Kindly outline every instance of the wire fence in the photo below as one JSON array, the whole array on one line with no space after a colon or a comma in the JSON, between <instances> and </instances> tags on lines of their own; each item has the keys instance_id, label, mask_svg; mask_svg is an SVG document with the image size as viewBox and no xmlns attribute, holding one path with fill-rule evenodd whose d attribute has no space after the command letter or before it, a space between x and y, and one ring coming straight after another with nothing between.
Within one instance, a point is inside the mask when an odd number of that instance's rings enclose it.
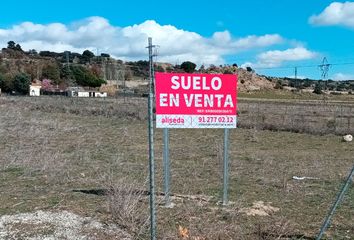
<instances>
[{"instance_id":1,"label":"wire fence","mask_svg":"<svg viewBox=\"0 0 354 240\"><path fill-rule=\"evenodd\" d=\"M240 101L239 104L238 126L240 127L287 131L308 133L321 134L343 134L352 133L354 130L354 105L352 104L331 103L319 102L301 102L297 103L285 102L266 102L254 101L244 102Z\"/></svg>"},{"instance_id":2,"label":"wire fence","mask_svg":"<svg viewBox=\"0 0 354 240\"><path fill-rule=\"evenodd\" d=\"M188 229L189 239L304 239L316 236L325 217L352 164L352 145L340 141L333 133L352 131L352 104L313 102L302 103L245 101L241 99L239 103L238 128L230 130L230 187L229 198L232 204L224 210L217 205L222 193L221 189L223 162L223 129L169 129L169 152L171 168L171 201L176 207L169 209L163 208L163 138L162 129L155 129L156 185L157 199L157 239L182 239L178 229ZM147 98L110 98L104 99L45 96L39 98L2 96L0 100L0 174L2 181L0 199L2 203L1 210L5 213L18 210L19 205L23 211L30 211L35 207L57 210L74 210L90 215L119 214L112 218L136 239L147 239L146 226L148 203L147 182L148 170L147 151ZM326 234L334 239L343 239L352 237L353 189L349 189ZM95 192L101 189L112 188L105 204L103 196L93 197L72 193L71 189L86 189ZM332 133L324 136L288 133L287 130L297 132ZM265 211L264 216L249 215L260 209ZM261 129L271 129L276 131L261 131ZM44 198L48 194L56 195ZM45 191L50 187L50 194Z\"/></svg>"},{"instance_id":3,"label":"wire fence","mask_svg":"<svg viewBox=\"0 0 354 240\"><path fill-rule=\"evenodd\" d=\"M213 115L196 118L192 118L190 125L180 123L186 120L177 116L162 120L167 122L174 121L177 129L180 124L183 127L188 126L201 125L205 128L213 128L216 123L219 127L221 122L227 126L235 125L237 120L237 127L244 128L253 128L280 131L287 131L318 134L346 134L354 132L354 104L317 101L301 102L258 101L252 100L242 100L238 102L238 118ZM147 120L147 98L135 97L124 97L100 99L84 98L56 97L41 96L43 97L30 98L24 97L23 104L34 110L40 110L48 112L57 112L68 113L86 116L93 115L104 117L125 118L129 118L143 121ZM38 104L31 104L34 102Z\"/></svg>"}]
</instances>

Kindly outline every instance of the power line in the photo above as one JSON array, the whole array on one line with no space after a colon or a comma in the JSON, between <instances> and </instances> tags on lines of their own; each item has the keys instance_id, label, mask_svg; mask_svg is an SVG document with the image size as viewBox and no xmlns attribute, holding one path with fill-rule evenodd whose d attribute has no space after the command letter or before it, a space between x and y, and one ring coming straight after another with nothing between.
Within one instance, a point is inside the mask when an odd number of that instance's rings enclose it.
<instances>
[{"instance_id":1,"label":"power line","mask_svg":"<svg viewBox=\"0 0 354 240\"><path fill-rule=\"evenodd\" d=\"M304 65L288 66L272 67L254 67L254 69L262 70L265 69L294 69L295 67L298 68L310 68L319 67L323 64L318 65L318 64L316 65ZM348 65L354 65L354 62L347 62L343 63L326 63L331 66Z\"/></svg>"}]
</instances>

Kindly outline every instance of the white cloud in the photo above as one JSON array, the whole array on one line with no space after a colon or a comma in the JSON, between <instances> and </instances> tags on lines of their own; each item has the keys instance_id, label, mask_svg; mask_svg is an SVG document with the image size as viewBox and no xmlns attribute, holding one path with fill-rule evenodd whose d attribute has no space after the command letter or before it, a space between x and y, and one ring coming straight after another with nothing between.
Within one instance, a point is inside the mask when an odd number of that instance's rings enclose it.
<instances>
[{"instance_id":1,"label":"white cloud","mask_svg":"<svg viewBox=\"0 0 354 240\"><path fill-rule=\"evenodd\" d=\"M306 60L312 59L318 55L317 53L309 50L303 47L295 47L297 48L292 48L284 50L273 50L262 53L258 55L257 56L257 62L255 63L248 62L241 65L242 66L249 66L255 68L267 68L276 67L280 66L283 62L297 61Z\"/></svg>"},{"instance_id":2,"label":"white cloud","mask_svg":"<svg viewBox=\"0 0 354 240\"><path fill-rule=\"evenodd\" d=\"M318 25L326 26L333 25L341 25L349 27L354 28L354 2L350 2L349 1L342 3L338 2L334 2L325 8L323 12L322 12L318 15L314 15L310 17L309 21L311 24Z\"/></svg>"},{"instance_id":3,"label":"white cloud","mask_svg":"<svg viewBox=\"0 0 354 240\"><path fill-rule=\"evenodd\" d=\"M189 60L201 64L220 64L224 63L224 56L236 53L245 50L253 48L261 48L270 46L281 43L285 40L278 34L269 34L261 36L257 36L253 35L242 38L233 38L228 31L216 32L210 38L204 37L197 33L177 28L171 25L161 25L152 20L148 20L142 23L124 27L114 26L106 19L101 17L92 17L67 25L61 23L37 24L30 22L24 22L7 29L0 29L0 42L1 46L5 46L8 41L12 40L20 44L25 50L34 49L38 51L47 50L61 52L67 50L75 52L81 52L87 48L95 53L97 49L101 52L105 52L124 60L147 59L147 38L152 36L154 44L160 45L159 54L159 60L174 63Z\"/></svg>"},{"instance_id":4,"label":"white cloud","mask_svg":"<svg viewBox=\"0 0 354 240\"><path fill-rule=\"evenodd\" d=\"M246 67L251 67L251 68L255 67L255 64L251 62L246 62L242 64L241 65L240 67L244 69L248 68Z\"/></svg>"},{"instance_id":5,"label":"white cloud","mask_svg":"<svg viewBox=\"0 0 354 240\"><path fill-rule=\"evenodd\" d=\"M333 80L339 80L337 81L346 80L354 80L354 74L337 73L336 73L333 76Z\"/></svg>"},{"instance_id":6,"label":"white cloud","mask_svg":"<svg viewBox=\"0 0 354 240\"><path fill-rule=\"evenodd\" d=\"M239 49L247 49L257 47L264 47L276 44L282 43L284 40L280 35L276 34L268 34L261 36L257 36L253 35L243 38L239 39L233 43L233 46Z\"/></svg>"},{"instance_id":7,"label":"white cloud","mask_svg":"<svg viewBox=\"0 0 354 240\"><path fill-rule=\"evenodd\" d=\"M309 50L303 47L295 47L297 48L293 48L281 51L279 50L268 51L257 56L259 62L265 65L270 66L277 66L281 65L282 62L289 61L293 61L306 60L314 58L316 55L316 53Z\"/></svg>"},{"instance_id":8,"label":"white cloud","mask_svg":"<svg viewBox=\"0 0 354 240\"><path fill-rule=\"evenodd\" d=\"M296 78L299 79L305 79L308 77L301 75L297 75ZM295 79L295 75L291 75L286 77L291 78Z\"/></svg>"}]
</instances>

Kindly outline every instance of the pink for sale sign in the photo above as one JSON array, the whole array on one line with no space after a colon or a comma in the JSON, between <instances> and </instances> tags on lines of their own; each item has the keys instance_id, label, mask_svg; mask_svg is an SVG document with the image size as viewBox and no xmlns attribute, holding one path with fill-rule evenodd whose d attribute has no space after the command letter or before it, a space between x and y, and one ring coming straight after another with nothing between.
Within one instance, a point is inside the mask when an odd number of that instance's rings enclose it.
<instances>
[{"instance_id":1,"label":"pink for sale sign","mask_svg":"<svg viewBox=\"0 0 354 240\"><path fill-rule=\"evenodd\" d=\"M178 73L155 73L156 118L156 124L157 128L236 128L237 92L237 75L229 74L200 74Z\"/></svg>"}]
</instances>

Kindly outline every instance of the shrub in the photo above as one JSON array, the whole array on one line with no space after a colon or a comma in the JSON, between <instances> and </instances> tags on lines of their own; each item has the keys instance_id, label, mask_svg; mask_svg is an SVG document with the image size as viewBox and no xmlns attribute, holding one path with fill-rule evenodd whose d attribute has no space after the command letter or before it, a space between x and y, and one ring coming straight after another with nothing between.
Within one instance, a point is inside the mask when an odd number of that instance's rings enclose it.
<instances>
[{"instance_id":1,"label":"shrub","mask_svg":"<svg viewBox=\"0 0 354 240\"><path fill-rule=\"evenodd\" d=\"M101 53L101 57L110 58L110 55L106 53Z\"/></svg>"},{"instance_id":2,"label":"shrub","mask_svg":"<svg viewBox=\"0 0 354 240\"><path fill-rule=\"evenodd\" d=\"M158 65L157 64L155 71L158 72L165 72L165 70L162 66Z\"/></svg>"},{"instance_id":3,"label":"shrub","mask_svg":"<svg viewBox=\"0 0 354 240\"><path fill-rule=\"evenodd\" d=\"M106 83L106 81L94 75L91 71L86 68L82 66L70 66L70 69L73 77L75 81L78 85L92 87L100 87L101 85Z\"/></svg>"},{"instance_id":4,"label":"shrub","mask_svg":"<svg viewBox=\"0 0 354 240\"><path fill-rule=\"evenodd\" d=\"M253 72L253 69L249 66L247 66L246 69L248 72Z\"/></svg>"},{"instance_id":5,"label":"shrub","mask_svg":"<svg viewBox=\"0 0 354 240\"><path fill-rule=\"evenodd\" d=\"M23 73L20 73L15 76L13 84L14 84L14 89L17 93L24 94L24 95L29 93L30 79L30 78L27 74Z\"/></svg>"},{"instance_id":6,"label":"shrub","mask_svg":"<svg viewBox=\"0 0 354 240\"><path fill-rule=\"evenodd\" d=\"M282 81L280 80L279 79L276 83L275 87L273 88L278 89L283 89Z\"/></svg>"},{"instance_id":7,"label":"shrub","mask_svg":"<svg viewBox=\"0 0 354 240\"><path fill-rule=\"evenodd\" d=\"M318 94L322 94L323 93L322 90L322 85L318 82L317 82L314 89L313 93Z\"/></svg>"},{"instance_id":8,"label":"shrub","mask_svg":"<svg viewBox=\"0 0 354 240\"><path fill-rule=\"evenodd\" d=\"M149 215L146 206L143 202L145 197L144 195L144 191L140 189L142 185L135 182L127 181L126 179L122 179L115 183L109 183L108 188L110 190L107 197L109 209L115 223L123 228L132 236L136 239L140 239L148 231Z\"/></svg>"},{"instance_id":9,"label":"shrub","mask_svg":"<svg viewBox=\"0 0 354 240\"><path fill-rule=\"evenodd\" d=\"M188 61L184 62L183 62L180 67L186 72L189 73L193 73L195 71L196 65L195 63Z\"/></svg>"},{"instance_id":10,"label":"shrub","mask_svg":"<svg viewBox=\"0 0 354 240\"><path fill-rule=\"evenodd\" d=\"M6 92L9 93L13 91L14 91L13 77L12 77L9 75L4 75L0 74L0 87L2 92Z\"/></svg>"},{"instance_id":11,"label":"shrub","mask_svg":"<svg viewBox=\"0 0 354 240\"><path fill-rule=\"evenodd\" d=\"M42 82L42 90L49 90L53 88L53 86L51 82L51 80L47 79L43 79Z\"/></svg>"},{"instance_id":12,"label":"shrub","mask_svg":"<svg viewBox=\"0 0 354 240\"><path fill-rule=\"evenodd\" d=\"M233 74L233 72L229 69L225 69L223 73L226 74Z\"/></svg>"}]
</instances>

